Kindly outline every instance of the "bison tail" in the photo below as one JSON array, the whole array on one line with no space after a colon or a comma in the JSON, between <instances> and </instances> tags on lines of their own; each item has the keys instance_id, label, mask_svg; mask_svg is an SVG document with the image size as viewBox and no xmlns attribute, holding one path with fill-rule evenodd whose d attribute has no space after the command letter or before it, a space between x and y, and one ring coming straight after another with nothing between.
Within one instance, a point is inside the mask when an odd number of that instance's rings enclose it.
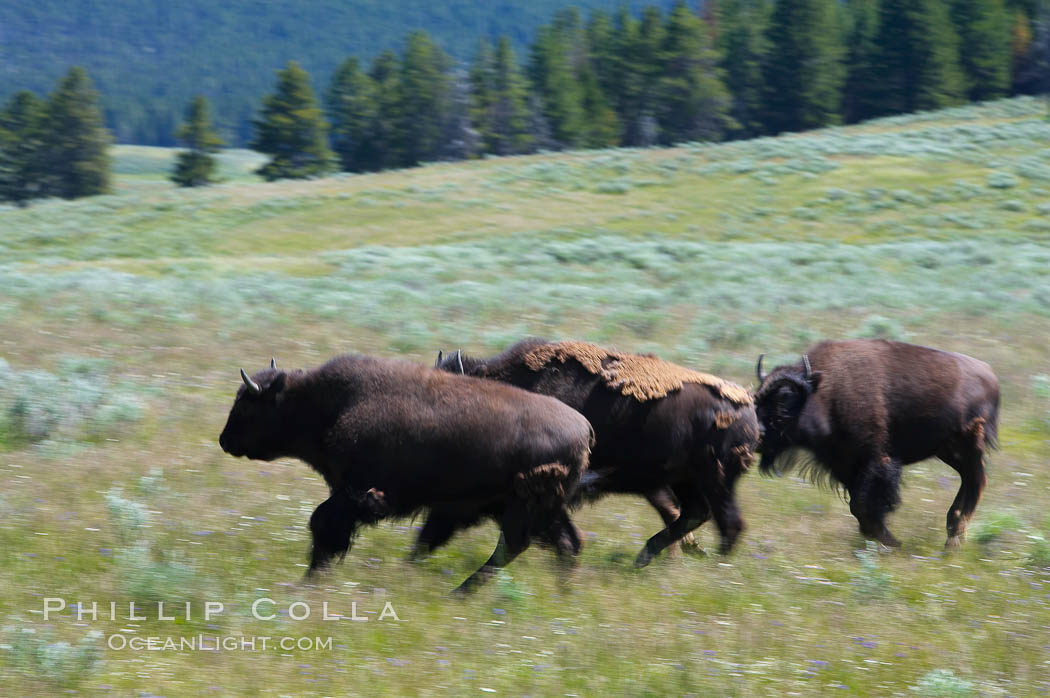
<instances>
[{"instance_id":1,"label":"bison tail","mask_svg":"<svg viewBox=\"0 0 1050 698\"><path fill-rule=\"evenodd\" d=\"M998 423L999 421L999 406L996 404L987 418L984 430L984 448L990 450L999 450L999 445Z\"/></svg>"}]
</instances>

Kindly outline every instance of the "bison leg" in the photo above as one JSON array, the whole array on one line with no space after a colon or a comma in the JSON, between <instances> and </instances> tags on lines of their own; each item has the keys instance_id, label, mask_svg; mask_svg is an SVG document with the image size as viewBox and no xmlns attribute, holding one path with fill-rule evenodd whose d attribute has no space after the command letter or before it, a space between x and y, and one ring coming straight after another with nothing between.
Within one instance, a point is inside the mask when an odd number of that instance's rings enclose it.
<instances>
[{"instance_id":1,"label":"bison leg","mask_svg":"<svg viewBox=\"0 0 1050 698\"><path fill-rule=\"evenodd\" d=\"M461 525L459 519L453 515L443 512L431 510L428 515L423 527L418 536L414 546L408 557L409 560L419 560L447 543Z\"/></svg>"},{"instance_id":2,"label":"bison leg","mask_svg":"<svg viewBox=\"0 0 1050 698\"><path fill-rule=\"evenodd\" d=\"M744 527L744 523L735 499L735 483L738 475L743 471L729 461L718 461L713 465L706 466L702 472L701 480L706 498L720 535L719 553L725 555L730 552Z\"/></svg>"},{"instance_id":3,"label":"bison leg","mask_svg":"<svg viewBox=\"0 0 1050 698\"><path fill-rule=\"evenodd\" d=\"M984 436L984 419L976 418L968 426L962 443L956 448L950 448L938 456L959 473L961 480L960 488L947 515L947 533L946 548L959 547L964 536L966 527L980 499L987 482L983 458Z\"/></svg>"},{"instance_id":4,"label":"bison leg","mask_svg":"<svg viewBox=\"0 0 1050 698\"><path fill-rule=\"evenodd\" d=\"M682 492L680 485L677 489L665 487L646 492L645 496L648 502L656 509L664 523L665 527L670 527L673 522L679 518L680 514L679 500L685 496L689 496ZM679 550L693 554L705 554L690 530L681 540L677 541L678 545L671 547L669 554L673 555ZM707 504L700 499L705 509ZM709 517L709 510L708 515L700 525Z\"/></svg>"},{"instance_id":5,"label":"bison leg","mask_svg":"<svg viewBox=\"0 0 1050 698\"><path fill-rule=\"evenodd\" d=\"M500 538L490 558L458 587L453 591L453 595L464 596L474 591L489 580L497 570L507 565L529 546L530 539L529 522L523 502L515 501L509 505L502 518Z\"/></svg>"},{"instance_id":6,"label":"bison leg","mask_svg":"<svg viewBox=\"0 0 1050 698\"><path fill-rule=\"evenodd\" d=\"M310 528L312 536L312 547L309 567L305 579L314 579L322 569L326 568L334 557L344 558L349 549L357 524L353 508L347 497L341 494L333 494L330 498L317 507L310 519Z\"/></svg>"},{"instance_id":7,"label":"bison leg","mask_svg":"<svg viewBox=\"0 0 1050 698\"><path fill-rule=\"evenodd\" d=\"M635 567L640 568L649 564L653 558L665 549L681 539L686 534L694 530L710 517L710 510L702 496L683 499L680 515L664 529L651 537L635 559Z\"/></svg>"},{"instance_id":8,"label":"bison leg","mask_svg":"<svg viewBox=\"0 0 1050 698\"><path fill-rule=\"evenodd\" d=\"M571 519L567 511L563 508L556 515L555 521L541 538L546 543L550 544L560 557L567 559L573 558L580 553L582 546L580 531L576 525Z\"/></svg>"},{"instance_id":9,"label":"bison leg","mask_svg":"<svg viewBox=\"0 0 1050 698\"><path fill-rule=\"evenodd\" d=\"M848 489L850 494L850 509L859 522L861 533L866 537L877 541L888 547L899 547L900 543L889 531L885 522L886 516L898 506L900 501L899 492L900 466L885 456L871 461L860 470L859 477Z\"/></svg>"}]
</instances>

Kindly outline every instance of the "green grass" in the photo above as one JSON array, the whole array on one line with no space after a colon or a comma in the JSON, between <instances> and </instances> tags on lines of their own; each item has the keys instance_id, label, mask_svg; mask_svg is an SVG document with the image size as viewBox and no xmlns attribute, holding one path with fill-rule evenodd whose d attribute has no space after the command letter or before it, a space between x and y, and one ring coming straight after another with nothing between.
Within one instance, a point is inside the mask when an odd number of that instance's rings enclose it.
<instances>
[{"instance_id":1,"label":"green grass","mask_svg":"<svg viewBox=\"0 0 1050 698\"><path fill-rule=\"evenodd\" d=\"M436 165L408 171L269 184L253 179L248 155L229 155L229 182L203 190L178 190L164 179L174 154L154 149L116 147L117 192L110 196L0 211L0 694L254 693L267 695L500 694L895 695L1037 695L1046 692L1046 628L1050 626L1049 475L1050 407L1045 356L1050 337L1050 180L1050 127L1043 102L1020 99L773 139L664 149L565 153ZM472 599L454 602L446 593L487 556L496 538L491 525L467 533L421 565L402 562L419 522L395 522L364 531L345 561L318 587L300 587L312 508L326 496L323 482L299 462L256 463L225 457L216 443L239 380L237 367L309 367L348 349L430 362L439 348L491 353L527 334L591 339L668 358L748 384L758 352L786 361L822 337L889 336L969 353L991 362L1003 385L1002 449L990 458L988 488L964 549L944 554L944 516L958 487L955 473L936 460L906 469L901 509L890 521L904 548L891 554L867 549L844 502L795 478L744 477L738 490L748 527L732 557L662 559L638 572L629 563L660 522L641 498L613 497L577 514L587 538L578 569L564 582L549 552L531 549ZM254 635L332 638L332 649L288 652L135 652L106 649L107 637L136 636ZM44 597L109 604L193 603L190 620L104 620L79 623L69 613L43 621ZM249 611L257 598L270 597L285 614L260 622ZM368 623L320 620L322 603L347 616L353 601ZM297 600L311 604L312 618L293 622L286 611ZM209 624L202 619L205 601L223 601L227 610ZM376 620L388 600L402 620ZM700 537L713 548L714 532L705 525Z\"/></svg>"}]
</instances>

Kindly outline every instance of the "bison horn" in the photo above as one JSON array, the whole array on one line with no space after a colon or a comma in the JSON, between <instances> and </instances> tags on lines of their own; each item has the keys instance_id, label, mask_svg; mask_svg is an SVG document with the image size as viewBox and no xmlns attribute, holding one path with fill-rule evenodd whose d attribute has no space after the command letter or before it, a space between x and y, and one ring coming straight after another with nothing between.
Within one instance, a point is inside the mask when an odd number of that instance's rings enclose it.
<instances>
[{"instance_id":1,"label":"bison horn","mask_svg":"<svg viewBox=\"0 0 1050 698\"><path fill-rule=\"evenodd\" d=\"M270 368L272 369L276 369L277 368L276 365L275 358L272 357L271 360Z\"/></svg>"},{"instance_id":2,"label":"bison horn","mask_svg":"<svg viewBox=\"0 0 1050 698\"><path fill-rule=\"evenodd\" d=\"M811 376L812 371L808 356L804 354L802 358L803 358L804 372L804 378L808 380Z\"/></svg>"},{"instance_id":3,"label":"bison horn","mask_svg":"<svg viewBox=\"0 0 1050 698\"><path fill-rule=\"evenodd\" d=\"M439 350L437 357L436 364L440 364L443 359L443 351Z\"/></svg>"},{"instance_id":4,"label":"bison horn","mask_svg":"<svg viewBox=\"0 0 1050 698\"><path fill-rule=\"evenodd\" d=\"M462 359L462 350L457 350L456 356L457 362L458 367L460 374L465 374L465 371Z\"/></svg>"},{"instance_id":5,"label":"bison horn","mask_svg":"<svg viewBox=\"0 0 1050 698\"><path fill-rule=\"evenodd\" d=\"M262 390L260 386L250 378L242 368L240 371L242 379L247 387L249 392L255 395L261 394Z\"/></svg>"},{"instance_id":6,"label":"bison horn","mask_svg":"<svg viewBox=\"0 0 1050 698\"><path fill-rule=\"evenodd\" d=\"M764 357L764 353L759 355L756 368L756 372L757 378L760 384L765 381L765 377L762 371L762 362Z\"/></svg>"}]
</instances>

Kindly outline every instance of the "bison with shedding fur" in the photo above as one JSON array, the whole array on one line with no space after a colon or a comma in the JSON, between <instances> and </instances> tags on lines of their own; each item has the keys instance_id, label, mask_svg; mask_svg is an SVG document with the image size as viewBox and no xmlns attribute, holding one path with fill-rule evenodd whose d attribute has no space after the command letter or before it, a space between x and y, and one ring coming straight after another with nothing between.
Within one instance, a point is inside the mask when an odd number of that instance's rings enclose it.
<instances>
[{"instance_id":1,"label":"bison with shedding fur","mask_svg":"<svg viewBox=\"0 0 1050 698\"><path fill-rule=\"evenodd\" d=\"M291 457L305 461L325 478L332 495L316 509L310 521L313 543L308 577L315 574L335 557L345 556L360 525L389 517L410 516L423 510L470 524L488 516L501 527L500 541L489 560L457 589L468 592L527 548L533 537L551 541L561 553L576 553L580 545L566 508L588 463L593 431L585 418L559 401L489 381L451 374L402 361L350 355L338 357L314 370L283 372L274 365L249 377L241 370L242 382L219 442L228 454L262 460Z\"/></svg>"},{"instance_id":2,"label":"bison with shedding fur","mask_svg":"<svg viewBox=\"0 0 1050 698\"><path fill-rule=\"evenodd\" d=\"M617 352L582 342L550 342L540 339L526 339L490 359L469 358L460 352L439 356L436 366L447 371L492 379L556 398L579 411L593 424L596 435L588 486L580 488L577 500L596 498L608 493L643 494L660 513L667 527L650 538L635 560L642 567L666 547L678 541L713 516L721 536L721 552L728 553L744 526L733 493L738 477L748 469L758 437L758 426L750 396L740 386L648 356ZM455 522L431 513L420 535L418 550L422 553L444 543L456 528Z\"/></svg>"},{"instance_id":3,"label":"bison with shedding fur","mask_svg":"<svg viewBox=\"0 0 1050 698\"><path fill-rule=\"evenodd\" d=\"M823 341L810 349L797 364L779 366L764 376L761 355L756 368L759 385L755 392L756 410L762 427L760 471L783 473L800 461L816 478L826 477L843 488L849 496L850 509L859 522L862 534L889 546L900 545L886 527L885 517L899 505L899 479L902 466L936 456L956 470L962 479L960 488L947 516L947 547L957 546L986 484L983 454L997 443L999 395L998 380L988 364L968 356L905 343L882 340Z\"/></svg>"}]
</instances>

